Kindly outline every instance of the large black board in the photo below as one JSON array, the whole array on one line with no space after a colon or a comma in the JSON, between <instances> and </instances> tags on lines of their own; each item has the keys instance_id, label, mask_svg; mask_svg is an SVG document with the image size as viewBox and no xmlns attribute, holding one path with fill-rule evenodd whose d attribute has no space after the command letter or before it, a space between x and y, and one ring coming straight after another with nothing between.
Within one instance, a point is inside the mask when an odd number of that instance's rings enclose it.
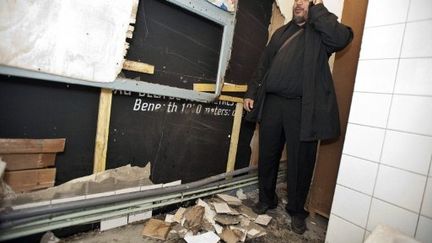
<instances>
[{"instance_id":1,"label":"large black board","mask_svg":"<svg viewBox=\"0 0 432 243\"><path fill-rule=\"evenodd\" d=\"M155 66L155 71L154 75L149 75L125 71L126 76L132 78L138 78L150 82L183 88L192 89L193 83L200 82L208 82L215 83L218 67L218 63L221 46L223 27L213 22L168 2L159 0L140 0L133 38L130 41L130 46L126 59L148 63Z\"/></svg>"},{"instance_id":2,"label":"large black board","mask_svg":"<svg viewBox=\"0 0 432 243\"><path fill-rule=\"evenodd\" d=\"M185 182L196 180L211 175L225 171L235 104L231 102L218 102L214 104L206 104L167 97L162 97L151 95L115 91L113 101L107 162L107 168L114 168L128 163L135 165L144 166L150 161L152 165L152 181L158 183L181 179Z\"/></svg>"},{"instance_id":3,"label":"large black board","mask_svg":"<svg viewBox=\"0 0 432 243\"><path fill-rule=\"evenodd\" d=\"M233 40L233 46L228 70L226 74L225 80L237 84L247 84L250 80L257 66L260 57L268 40L268 25L269 27L271 17L273 0L239 0L239 4L236 19L235 33Z\"/></svg>"}]
</instances>

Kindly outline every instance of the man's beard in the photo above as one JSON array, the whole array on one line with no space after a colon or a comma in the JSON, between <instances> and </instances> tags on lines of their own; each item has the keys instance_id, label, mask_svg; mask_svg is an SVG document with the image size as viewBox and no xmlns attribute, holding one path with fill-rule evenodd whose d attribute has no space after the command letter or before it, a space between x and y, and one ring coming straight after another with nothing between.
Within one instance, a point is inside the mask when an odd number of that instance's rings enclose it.
<instances>
[{"instance_id":1,"label":"man's beard","mask_svg":"<svg viewBox=\"0 0 432 243\"><path fill-rule=\"evenodd\" d=\"M293 21L297 24L301 24L306 22L306 20L304 16L293 16Z\"/></svg>"}]
</instances>

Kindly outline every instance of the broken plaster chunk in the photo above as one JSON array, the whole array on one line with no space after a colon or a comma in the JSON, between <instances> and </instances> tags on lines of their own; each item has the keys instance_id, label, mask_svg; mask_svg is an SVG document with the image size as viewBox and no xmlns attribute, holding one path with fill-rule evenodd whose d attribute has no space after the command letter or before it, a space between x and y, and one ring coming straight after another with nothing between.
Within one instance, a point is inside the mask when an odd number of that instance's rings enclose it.
<instances>
[{"instance_id":1,"label":"broken plaster chunk","mask_svg":"<svg viewBox=\"0 0 432 243\"><path fill-rule=\"evenodd\" d=\"M237 198L241 199L239 200L243 200L247 199L247 195L243 192L243 188L242 190L241 188L237 190L236 193Z\"/></svg>"},{"instance_id":2,"label":"broken plaster chunk","mask_svg":"<svg viewBox=\"0 0 432 243\"><path fill-rule=\"evenodd\" d=\"M215 217L215 221L223 225L233 225L238 224L242 221L241 220L239 216L228 215L224 214L220 214Z\"/></svg>"},{"instance_id":3,"label":"broken plaster chunk","mask_svg":"<svg viewBox=\"0 0 432 243\"><path fill-rule=\"evenodd\" d=\"M204 219L210 223L213 227L216 232L216 233L220 234L222 232L223 228L215 222L214 217L216 216L216 212L213 210L211 208L206 202L200 199L198 199L196 204L199 206L200 206L204 207L205 211L204 215Z\"/></svg>"},{"instance_id":4,"label":"broken plaster chunk","mask_svg":"<svg viewBox=\"0 0 432 243\"><path fill-rule=\"evenodd\" d=\"M242 203L240 199L236 197L225 194L217 194L217 196L223 200L229 205L238 206L242 205Z\"/></svg>"},{"instance_id":5,"label":"broken plaster chunk","mask_svg":"<svg viewBox=\"0 0 432 243\"><path fill-rule=\"evenodd\" d=\"M221 214L239 215L240 213L237 211L229 207L227 203L224 202L220 203L212 202L214 203L212 203L215 209L216 213Z\"/></svg>"},{"instance_id":6,"label":"broken plaster chunk","mask_svg":"<svg viewBox=\"0 0 432 243\"><path fill-rule=\"evenodd\" d=\"M220 238L226 242L227 243L236 243L240 241L241 241L242 236L238 235L239 233L239 231L235 231L228 228L224 228L223 232L220 234Z\"/></svg>"},{"instance_id":7,"label":"broken plaster chunk","mask_svg":"<svg viewBox=\"0 0 432 243\"><path fill-rule=\"evenodd\" d=\"M255 238L260 237L266 235L266 232L264 228L257 224L253 222L250 222L250 224L247 229L248 229L248 238Z\"/></svg>"},{"instance_id":8,"label":"broken plaster chunk","mask_svg":"<svg viewBox=\"0 0 432 243\"><path fill-rule=\"evenodd\" d=\"M205 231L214 231L214 229L213 224L209 222L209 221L204 218L202 222L202 230Z\"/></svg>"},{"instance_id":9,"label":"broken plaster chunk","mask_svg":"<svg viewBox=\"0 0 432 243\"><path fill-rule=\"evenodd\" d=\"M213 203L213 205L215 209L216 213L221 214L219 213L223 213L226 214L231 212L231 209L229 207L227 203Z\"/></svg>"},{"instance_id":10,"label":"broken plaster chunk","mask_svg":"<svg viewBox=\"0 0 432 243\"><path fill-rule=\"evenodd\" d=\"M214 217L216 214L216 212L210 208L210 207L207 203L200 199L197 200L197 205L200 206L204 207L205 211L204 216L210 223L213 223L214 221Z\"/></svg>"},{"instance_id":11,"label":"broken plaster chunk","mask_svg":"<svg viewBox=\"0 0 432 243\"><path fill-rule=\"evenodd\" d=\"M184 237L184 240L189 243L204 243L202 242L209 243L217 243L220 239L221 238L212 231L210 231L199 235L191 236L189 235Z\"/></svg>"},{"instance_id":12,"label":"broken plaster chunk","mask_svg":"<svg viewBox=\"0 0 432 243\"><path fill-rule=\"evenodd\" d=\"M170 233L175 234L176 234L180 237L178 238L184 238L187 232L188 232L187 229L186 229L179 224L174 224L171 228L171 229Z\"/></svg>"},{"instance_id":13,"label":"broken plaster chunk","mask_svg":"<svg viewBox=\"0 0 432 243\"><path fill-rule=\"evenodd\" d=\"M177 211L174 216L174 219L173 220L178 223L182 223L182 221L184 214L186 210L186 208L180 207Z\"/></svg>"},{"instance_id":14,"label":"broken plaster chunk","mask_svg":"<svg viewBox=\"0 0 432 243\"><path fill-rule=\"evenodd\" d=\"M264 214L260 215L257 215L259 216L255 219L255 223L266 226L268 225L272 218L271 216Z\"/></svg>"},{"instance_id":15,"label":"broken plaster chunk","mask_svg":"<svg viewBox=\"0 0 432 243\"><path fill-rule=\"evenodd\" d=\"M247 232L248 237L252 238L259 234L261 232L255 229L252 229Z\"/></svg>"},{"instance_id":16,"label":"broken plaster chunk","mask_svg":"<svg viewBox=\"0 0 432 243\"><path fill-rule=\"evenodd\" d=\"M240 241L243 242L246 240L247 232L247 230L239 227L234 226L230 226L230 229L234 231L234 233L240 237Z\"/></svg>"},{"instance_id":17,"label":"broken plaster chunk","mask_svg":"<svg viewBox=\"0 0 432 243\"><path fill-rule=\"evenodd\" d=\"M247 217L243 217L245 216L241 217L241 219L240 226L244 227L248 227L250 224L251 220Z\"/></svg>"},{"instance_id":18,"label":"broken plaster chunk","mask_svg":"<svg viewBox=\"0 0 432 243\"><path fill-rule=\"evenodd\" d=\"M242 206L238 207L238 210L240 214L250 219L251 220L255 220L258 216L259 215L255 213L251 208L244 205L240 205Z\"/></svg>"},{"instance_id":19,"label":"broken plaster chunk","mask_svg":"<svg viewBox=\"0 0 432 243\"><path fill-rule=\"evenodd\" d=\"M188 232L187 229L186 229L179 224L174 224L171 228L170 234L177 234L178 236L178 238L184 238L187 232Z\"/></svg>"},{"instance_id":20,"label":"broken plaster chunk","mask_svg":"<svg viewBox=\"0 0 432 243\"><path fill-rule=\"evenodd\" d=\"M223 227L215 222L213 225L213 227L215 230L217 234L221 234L223 230Z\"/></svg>"},{"instance_id":21,"label":"broken plaster chunk","mask_svg":"<svg viewBox=\"0 0 432 243\"><path fill-rule=\"evenodd\" d=\"M166 239L171 227L170 224L167 223L161 220L153 219L149 219L146 223L143 229L142 234L144 236L145 236L157 239L164 240Z\"/></svg>"},{"instance_id":22,"label":"broken plaster chunk","mask_svg":"<svg viewBox=\"0 0 432 243\"><path fill-rule=\"evenodd\" d=\"M41 238L40 243L59 243L60 241L60 239L55 236L51 231L49 231L45 233Z\"/></svg>"},{"instance_id":23,"label":"broken plaster chunk","mask_svg":"<svg viewBox=\"0 0 432 243\"><path fill-rule=\"evenodd\" d=\"M175 222L174 217L174 215L170 214L166 214L165 218L165 222L170 223L171 223Z\"/></svg>"},{"instance_id":24,"label":"broken plaster chunk","mask_svg":"<svg viewBox=\"0 0 432 243\"><path fill-rule=\"evenodd\" d=\"M195 206L193 207L188 209L184 214L184 221L185 219L183 226L188 229L191 230L195 235L201 228L205 209L201 206Z\"/></svg>"}]
</instances>

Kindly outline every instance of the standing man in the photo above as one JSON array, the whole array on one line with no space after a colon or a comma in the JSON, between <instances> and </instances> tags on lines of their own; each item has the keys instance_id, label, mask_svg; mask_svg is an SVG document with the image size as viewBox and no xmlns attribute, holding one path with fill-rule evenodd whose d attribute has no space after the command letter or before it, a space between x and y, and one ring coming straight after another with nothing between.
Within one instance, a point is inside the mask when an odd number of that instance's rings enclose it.
<instances>
[{"instance_id":1,"label":"standing man","mask_svg":"<svg viewBox=\"0 0 432 243\"><path fill-rule=\"evenodd\" d=\"M288 202L286 209L291 217L291 226L293 231L302 235L306 229L305 220L309 213L303 209L310 185L314 167L318 140L334 138L340 135L339 118L335 93L328 59L331 54L344 48L351 42L353 35L351 28L339 23L336 16L328 11L321 0L294 0L293 11L293 19L274 33L261 58L260 63L245 95L244 108L249 112L256 108L260 124L259 143L259 202L255 205L254 211L260 215L271 209L276 208L278 200L275 191L279 162L284 144L287 143L288 169L287 187L288 191Z\"/></svg>"}]
</instances>

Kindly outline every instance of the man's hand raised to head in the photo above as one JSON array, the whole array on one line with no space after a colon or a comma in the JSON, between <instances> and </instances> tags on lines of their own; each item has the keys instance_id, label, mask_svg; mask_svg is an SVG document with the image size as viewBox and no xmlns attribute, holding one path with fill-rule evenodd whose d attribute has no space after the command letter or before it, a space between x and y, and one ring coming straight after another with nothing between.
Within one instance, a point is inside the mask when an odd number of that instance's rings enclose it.
<instances>
[{"instance_id":1,"label":"man's hand raised to head","mask_svg":"<svg viewBox=\"0 0 432 243\"><path fill-rule=\"evenodd\" d=\"M323 1L321 0L313 0L313 3L314 5L319 4L323 4Z\"/></svg>"},{"instance_id":2,"label":"man's hand raised to head","mask_svg":"<svg viewBox=\"0 0 432 243\"><path fill-rule=\"evenodd\" d=\"M249 98L245 98L244 101L243 106L244 104L244 109L249 112L254 108L254 100L253 100Z\"/></svg>"}]
</instances>

